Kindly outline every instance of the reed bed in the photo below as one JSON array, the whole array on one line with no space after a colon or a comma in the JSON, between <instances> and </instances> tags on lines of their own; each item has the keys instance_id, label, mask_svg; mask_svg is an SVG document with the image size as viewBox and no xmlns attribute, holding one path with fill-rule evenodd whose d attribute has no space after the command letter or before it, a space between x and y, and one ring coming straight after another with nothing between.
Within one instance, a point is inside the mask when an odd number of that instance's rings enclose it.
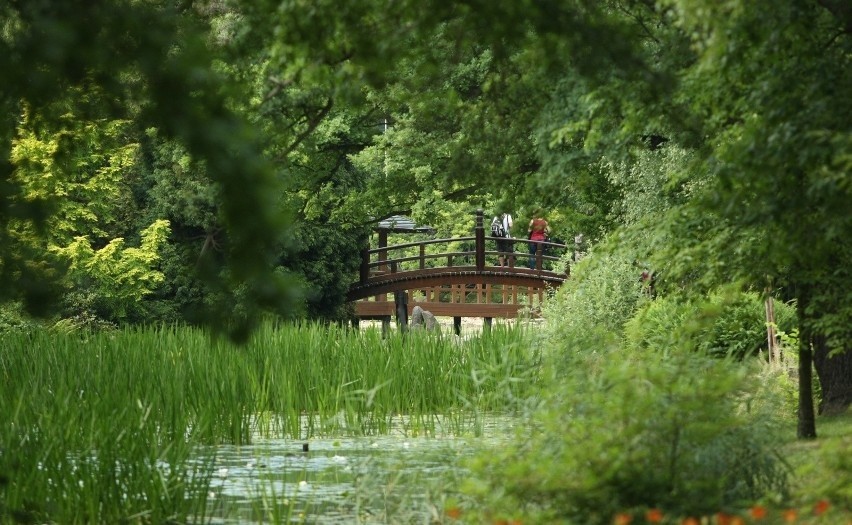
<instances>
[{"instance_id":1,"label":"reed bed","mask_svg":"<svg viewBox=\"0 0 852 525\"><path fill-rule=\"evenodd\" d=\"M404 421L403 433L426 434L442 431L462 433L476 430L477 413L519 410L535 382L537 361L523 329L497 326L490 332L466 341L424 333L393 334L384 339L378 330L355 331L333 325L306 324L264 327L243 347L212 338L202 330L184 327L161 327L98 333L8 333L0 336L0 415L4 422L0 435L0 521L83 523L146 522L185 522L189 516L203 521L212 468L195 460L199 446L248 443L257 436L302 439L320 435L375 435L389 432L395 422Z\"/></svg>"}]
</instances>

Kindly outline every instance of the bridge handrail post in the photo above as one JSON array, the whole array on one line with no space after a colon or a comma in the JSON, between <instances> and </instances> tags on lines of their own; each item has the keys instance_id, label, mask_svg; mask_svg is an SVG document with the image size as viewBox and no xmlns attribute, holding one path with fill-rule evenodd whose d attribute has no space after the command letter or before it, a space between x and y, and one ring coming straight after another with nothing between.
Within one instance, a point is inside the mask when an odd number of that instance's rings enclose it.
<instances>
[{"instance_id":1,"label":"bridge handrail post","mask_svg":"<svg viewBox=\"0 0 852 525\"><path fill-rule=\"evenodd\" d=\"M377 259L379 264L378 269L383 272L387 271L388 268L386 262L388 258L388 250L386 246L379 246L380 250L377 254Z\"/></svg>"},{"instance_id":2,"label":"bridge handrail post","mask_svg":"<svg viewBox=\"0 0 852 525\"><path fill-rule=\"evenodd\" d=\"M484 270L485 262L485 239L483 221L483 209L476 209L475 233L474 231L475 239L475 257L476 271L480 272Z\"/></svg>"}]
</instances>

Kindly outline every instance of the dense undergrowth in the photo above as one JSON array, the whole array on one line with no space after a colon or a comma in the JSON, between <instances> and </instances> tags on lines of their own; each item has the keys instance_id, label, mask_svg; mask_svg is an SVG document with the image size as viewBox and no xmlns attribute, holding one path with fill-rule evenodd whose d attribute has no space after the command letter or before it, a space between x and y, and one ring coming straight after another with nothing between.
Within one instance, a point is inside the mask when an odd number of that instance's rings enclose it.
<instances>
[{"instance_id":1,"label":"dense undergrowth","mask_svg":"<svg viewBox=\"0 0 852 525\"><path fill-rule=\"evenodd\" d=\"M846 437L831 438L820 446L795 443L796 385L796 355L785 351L781 362L768 363L765 351L766 330L762 296L731 289L705 295L653 297L637 278L633 262L612 252L585 260L547 305L548 324L535 338L544 350L542 392L546 392L526 429L517 436L519 446L482 457L472 466L475 473L454 510L460 520L470 523L610 524L647 523L707 524L744 523L848 523L852 502L847 488L852 482ZM776 308L779 331L794 334L792 306L783 304Z\"/></svg>"}]
</instances>

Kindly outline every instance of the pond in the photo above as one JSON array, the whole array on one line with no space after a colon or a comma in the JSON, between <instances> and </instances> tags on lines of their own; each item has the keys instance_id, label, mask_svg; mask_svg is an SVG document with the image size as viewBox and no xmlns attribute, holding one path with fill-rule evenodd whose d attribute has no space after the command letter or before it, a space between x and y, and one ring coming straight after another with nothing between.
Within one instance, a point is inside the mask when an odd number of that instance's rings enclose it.
<instances>
[{"instance_id":1,"label":"pond","mask_svg":"<svg viewBox=\"0 0 852 525\"><path fill-rule=\"evenodd\" d=\"M405 428L403 420L389 435L362 437L334 437L305 440L281 439L258 439L249 446L218 446L199 457L199 462L212 462L213 473L207 507L210 523L304 523L327 524L356 523L364 524L435 523L441 521L446 500L467 472L463 462L485 447L500 447L506 444L517 420L506 417L489 417L461 436L439 431L430 436L414 436L398 429Z\"/></svg>"}]
</instances>

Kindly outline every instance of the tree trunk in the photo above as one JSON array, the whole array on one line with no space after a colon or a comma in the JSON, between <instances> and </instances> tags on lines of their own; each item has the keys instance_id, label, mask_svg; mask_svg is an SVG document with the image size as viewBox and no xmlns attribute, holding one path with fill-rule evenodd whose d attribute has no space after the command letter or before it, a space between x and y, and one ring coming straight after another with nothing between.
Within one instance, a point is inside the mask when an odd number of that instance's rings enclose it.
<instances>
[{"instance_id":1,"label":"tree trunk","mask_svg":"<svg viewBox=\"0 0 852 525\"><path fill-rule=\"evenodd\" d=\"M830 350L824 337L814 337L814 363L821 388L821 399L819 405L819 414L824 415L832 415L842 413L852 404L852 348L846 348L840 353L829 357Z\"/></svg>"},{"instance_id":2,"label":"tree trunk","mask_svg":"<svg viewBox=\"0 0 852 525\"><path fill-rule=\"evenodd\" d=\"M813 376L812 371L812 352L809 341L803 338L800 342L799 355L799 399L798 416L797 435L799 439L816 439L815 416L813 398L812 380Z\"/></svg>"},{"instance_id":3,"label":"tree trunk","mask_svg":"<svg viewBox=\"0 0 852 525\"><path fill-rule=\"evenodd\" d=\"M797 435L798 439L813 439L817 438L816 431L812 383L813 377L813 355L811 347L811 332L809 328L809 320L807 316L807 309L809 296L807 291L800 289L797 305L797 311L800 328L799 353L799 397Z\"/></svg>"}]
</instances>

